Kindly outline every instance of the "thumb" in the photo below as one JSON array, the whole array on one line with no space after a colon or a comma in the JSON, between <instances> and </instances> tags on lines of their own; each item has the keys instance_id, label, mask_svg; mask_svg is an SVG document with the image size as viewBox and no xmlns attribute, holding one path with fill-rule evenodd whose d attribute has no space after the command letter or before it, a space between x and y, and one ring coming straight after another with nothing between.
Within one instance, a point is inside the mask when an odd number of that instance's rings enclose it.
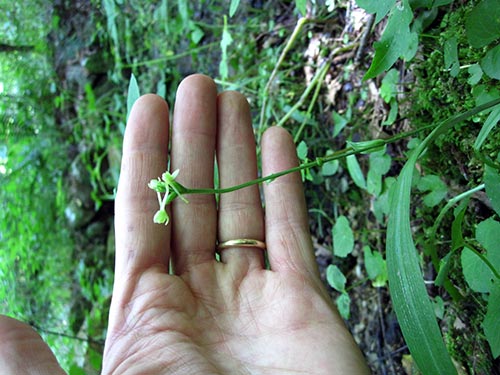
<instances>
[{"instance_id":1,"label":"thumb","mask_svg":"<svg viewBox=\"0 0 500 375\"><path fill-rule=\"evenodd\" d=\"M59 365L54 355L50 349L45 343L37 332L28 325L17 320L6 316L0 315L0 367L2 369L2 374L26 374L55 375L66 374Z\"/></svg>"}]
</instances>

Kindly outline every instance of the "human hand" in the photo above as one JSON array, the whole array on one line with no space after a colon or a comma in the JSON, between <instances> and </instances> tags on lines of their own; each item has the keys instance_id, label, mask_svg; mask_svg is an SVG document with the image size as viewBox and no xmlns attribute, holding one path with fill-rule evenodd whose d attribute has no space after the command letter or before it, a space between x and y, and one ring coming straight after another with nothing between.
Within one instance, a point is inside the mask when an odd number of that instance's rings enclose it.
<instances>
[{"instance_id":1,"label":"human hand","mask_svg":"<svg viewBox=\"0 0 500 375\"><path fill-rule=\"evenodd\" d=\"M131 112L125 135L121 175L117 193L115 218L116 248L115 281L103 362L103 374L360 374L369 373L363 358L321 283L313 253L300 174L291 174L264 185L265 216L263 212L257 185L222 195L217 206L214 195L188 195L189 205L176 198L170 206L170 223L167 227L153 223L152 216L158 207L157 195L147 187L148 181L161 175L167 168L169 130L167 105L160 97L146 94L137 101ZM184 80L178 89L173 118L170 170L180 170L177 180L187 188L213 187L214 159L216 154L221 188L231 186L257 178L257 168L254 139L248 105L240 93L228 92L217 95L215 84L207 76L193 75ZM271 128L263 134L262 149L263 176L296 166L295 146L289 134L281 128ZM265 270L263 250L256 248L231 248L220 250L220 261L215 261L216 243L239 238L250 238L266 242L270 270ZM55 366L53 358L43 363ZM169 275L169 264L174 271Z\"/></svg>"}]
</instances>

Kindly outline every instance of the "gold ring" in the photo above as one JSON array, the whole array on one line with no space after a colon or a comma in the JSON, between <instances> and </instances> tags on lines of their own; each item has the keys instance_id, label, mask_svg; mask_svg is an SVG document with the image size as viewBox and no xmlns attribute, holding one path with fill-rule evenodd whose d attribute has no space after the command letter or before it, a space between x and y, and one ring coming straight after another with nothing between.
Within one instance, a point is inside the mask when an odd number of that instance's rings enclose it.
<instances>
[{"instance_id":1,"label":"gold ring","mask_svg":"<svg viewBox=\"0 0 500 375\"><path fill-rule=\"evenodd\" d=\"M217 247L218 250L222 250L233 247L256 248L258 248L262 250L266 250L266 244L263 242L258 240L252 239L233 239L235 240L230 240L219 243Z\"/></svg>"}]
</instances>

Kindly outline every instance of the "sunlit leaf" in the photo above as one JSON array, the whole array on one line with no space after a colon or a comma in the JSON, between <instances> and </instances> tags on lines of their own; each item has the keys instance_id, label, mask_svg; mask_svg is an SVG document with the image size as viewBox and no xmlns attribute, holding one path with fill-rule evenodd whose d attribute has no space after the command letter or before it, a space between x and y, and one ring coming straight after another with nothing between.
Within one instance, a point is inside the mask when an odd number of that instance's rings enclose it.
<instances>
[{"instance_id":1,"label":"sunlit leaf","mask_svg":"<svg viewBox=\"0 0 500 375\"><path fill-rule=\"evenodd\" d=\"M349 295L345 292L344 291L336 300L336 304L340 314L343 319L349 319L350 315L350 299Z\"/></svg>"},{"instance_id":2,"label":"sunlit leaf","mask_svg":"<svg viewBox=\"0 0 500 375\"><path fill-rule=\"evenodd\" d=\"M382 287L386 285L387 279L387 270L386 263L381 254L377 250L372 251L369 246L364 246L363 248L365 267L368 275L371 280L374 287Z\"/></svg>"},{"instance_id":3,"label":"sunlit leaf","mask_svg":"<svg viewBox=\"0 0 500 375\"><path fill-rule=\"evenodd\" d=\"M295 3L297 8L302 15L305 16L307 11L307 0L295 0Z\"/></svg>"},{"instance_id":4,"label":"sunlit leaf","mask_svg":"<svg viewBox=\"0 0 500 375\"><path fill-rule=\"evenodd\" d=\"M308 147L305 141L301 141L297 147L296 151L297 153L297 155L300 160L304 160L307 158L308 148Z\"/></svg>"}]
</instances>

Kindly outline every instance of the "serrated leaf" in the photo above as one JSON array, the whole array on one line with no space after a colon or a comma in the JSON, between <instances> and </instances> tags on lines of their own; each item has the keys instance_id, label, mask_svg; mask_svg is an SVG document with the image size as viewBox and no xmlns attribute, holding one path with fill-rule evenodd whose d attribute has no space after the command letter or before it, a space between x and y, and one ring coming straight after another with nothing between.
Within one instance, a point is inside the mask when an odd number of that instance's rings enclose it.
<instances>
[{"instance_id":1,"label":"serrated leaf","mask_svg":"<svg viewBox=\"0 0 500 375\"><path fill-rule=\"evenodd\" d=\"M418 34L410 31L410 24L413 18L413 13L409 5L407 0L403 0L401 4L394 6L391 11L388 20L387 25L379 41L374 43L375 51L375 55L371 65L363 79L365 80L376 77L377 75L390 68L396 61L400 57L408 61L412 59L418 47Z\"/></svg>"},{"instance_id":2,"label":"serrated leaf","mask_svg":"<svg viewBox=\"0 0 500 375\"><path fill-rule=\"evenodd\" d=\"M328 284L333 288L338 291L341 292L345 291L346 278L340 270L336 265L329 265L327 268L326 272L326 276Z\"/></svg>"},{"instance_id":3,"label":"serrated leaf","mask_svg":"<svg viewBox=\"0 0 500 375\"><path fill-rule=\"evenodd\" d=\"M140 97L140 93L137 81L134 75L135 74L131 74L130 80L128 88L127 101L127 120L128 118L131 110L136 100Z\"/></svg>"},{"instance_id":4,"label":"serrated leaf","mask_svg":"<svg viewBox=\"0 0 500 375\"><path fill-rule=\"evenodd\" d=\"M336 299L336 304L340 314L343 319L349 319L350 315L350 298L348 294L344 292Z\"/></svg>"},{"instance_id":5,"label":"serrated leaf","mask_svg":"<svg viewBox=\"0 0 500 375\"><path fill-rule=\"evenodd\" d=\"M375 23L377 23L384 18L394 5L397 0L379 0L375 1L371 0L356 0L357 5L365 10L367 13L374 14L376 13Z\"/></svg>"},{"instance_id":6,"label":"serrated leaf","mask_svg":"<svg viewBox=\"0 0 500 375\"><path fill-rule=\"evenodd\" d=\"M495 359L500 356L500 287L500 283L497 281L493 287L490 294L488 301L487 311L484 320L482 324L485 335L488 342L490 346L492 354Z\"/></svg>"},{"instance_id":7,"label":"serrated leaf","mask_svg":"<svg viewBox=\"0 0 500 375\"><path fill-rule=\"evenodd\" d=\"M347 168L350 175L353 180L354 183L359 187L366 190L366 181L355 155L350 155L346 157Z\"/></svg>"},{"instance_id":8,"label":"serrated leaf","mask_svg":"<svg viewBox=\"0 0 500 375\"><path fill-rule=\"evenodd\" d=\"M339 216L332 230L334 255L341 257L345 257L351 253L354 247L354 237L348 219L344 216Z\"/></svg>"},{"instance_id":9,"label":"serrated leaf","mask_svg":"<svg viewBox=\"0 0 500 375\"><path fill-rule=\"evenodd\" d=\"M498 0L483 0L470 11L465 20L465 25L466 35L471 46L475 48L480 48L499 38L500 38L500 7L498 4Z\"/></svg>"},{"instance_id":10,"label":"serrated leaf","mask_svg":"<svg viewBox=\"0 0 500 375\"><path fill-rule=\"evenodd\" d=\"M233 17L237 10L240 2L240 0L231 0L230 8L229 12L229 16L232 17Z\"/></svg>"},{"instance_id":11,"label":"serrated leaf","mask_svg":"<svg viewBox=\"0 0 500 375\"><path fill-rule=\"evenodd\" d=\"M485 167L484 180L486 193L496 213L500 216L500 172L497 170L487 165Z\"/></svg>"},{"instance_id":12,"label":"serrated leaf","mask_svg":"<svg viewBox=\"0 0 500 375\"><path fill-rule=\"evenodd\" d=\"M500 80L500 45L497 46L487 52L487 53L481 61L481 65L483 72L491 78L498 80ZM498 4L499 9L500 8L500 4Z\"/></svg>"}]
</instances>

